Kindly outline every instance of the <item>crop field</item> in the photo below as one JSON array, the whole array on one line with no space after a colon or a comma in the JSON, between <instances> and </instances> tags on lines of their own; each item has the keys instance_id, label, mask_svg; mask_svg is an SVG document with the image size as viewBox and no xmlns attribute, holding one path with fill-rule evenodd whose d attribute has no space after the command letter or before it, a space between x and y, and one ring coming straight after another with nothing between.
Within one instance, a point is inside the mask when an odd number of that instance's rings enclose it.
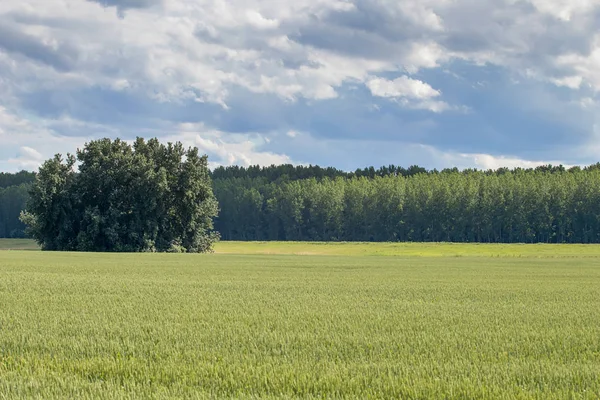
<instances>
[{"instance_id":1,"label":"crop field","mask_svg":"<svg viewBox=\"0 0 600 400\"><path fill-rule=\"evenodd\" d=\"M58 253L14 250L0 252L0 398L408 398L598 399L600 395L600 246L522 245L219 243L215 255Z\"/></svg>"},{"instance_id":2,"label":"crop field","mask_svg":"<svg viewBox=\"0 0 600 400\"><path fill-rule=\"evenodd\" d=\"M38 250L39 246L33 240L27 239L0 239L0 250Z\"/></svg>"},{"instance_id":3,"label":"crop field","mask_svg":"<svg viewBox=\"0 0 600 400\"><path fill-rule=\"evenodd\" d=\"M216 243L215 252L219 254L264 255L319 255L342 256L397 256L410 257L522 257L545 258L596 258L600 260L600 245L574 244L482 244L478 243L468 244L438 243L396 243L322 242L246 242L224 241ZM25 239L0 239L0 250L40 250L33 240Z\"/></svg>"}]
</instances>

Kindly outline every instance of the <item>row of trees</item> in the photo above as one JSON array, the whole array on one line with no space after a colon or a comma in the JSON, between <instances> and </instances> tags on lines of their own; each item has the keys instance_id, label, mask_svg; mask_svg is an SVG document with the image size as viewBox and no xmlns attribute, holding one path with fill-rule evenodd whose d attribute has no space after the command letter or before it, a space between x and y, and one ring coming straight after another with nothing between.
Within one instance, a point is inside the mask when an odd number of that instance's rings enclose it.
<instances>
[{"instance_id":1,"label":"row of trees","mask_svg":"<svg viewBox=\"0 0 600 400\"><path fill-rule=\"evenodd\" d=\"M77 158L69 155L64 160L58 155L44 163L29 191L30 195L21 219L28 227L26 232L47 250L96 251L119 251L128 252L147 251L202 252L210 250L217 236L212 230L212 221L217 213L217 202L213 195L206 156L200 156L197 148L184 149L180 143L164 145L153 139L147 142L139 137L132 146L123 141L106 139L89 142L77 154ZM78 160L78 173L73 169Z\"/></svg>"},{"instance_id":2,"label":"row of trees","mask_svg":"<svg viewBox=\"0 0 600 400\"><path fill-rule=\"evenodd\" d=\"M448 168L440 171L436 169L428 170L417 165L413 165L407 168L395 165L382 166L378 168L368 167L361 169L357 169L353 172L347 172L331 167L308 166L287 164L262 167L257 165L248 167L236 166L217 167L211 174L213 180L236 178L248 178L253 179L264 178L271 182L297 180L314 178L318 180L325 178L350 178L365 177L370 178L390 176L398 176L409 177L421 174L427 174L431 175L453 173L469 174L478 171L474 169L467 169L460 171L456 168ZM574 167L567 170L564 166L543 165L532 169L524 169L518 168L511 170L504 168L493 170L480 171L488 175L501 175L512 172L548 172L552 173L569 172L578 172L582 168ZM586 170L600 169L600 163L583 168Z\"/></svg>"},{"instance_id":3,"label":"row of trees","mask_svg":"<svg viewBox=\"0 0 600 400\"><path fill-rule=\"evenodd\" d=\"M225 240L408 241L499 242L543 242L600 243L600 169L591 167L584 169L561 170L549 169L504 171L500 174L474 171L418 174L410 177L396 176L361 178L309 179L275 183L263 178L235 178L214 180L214 191L220 203L221 211L214 225Z\"/></svg>"},{"instance_id":4,"label":"row of trees","mask_svg":"<svg viewBox=\"0 0 600 400\"><path fill-rule=\"evenodd\" d=\"M35 172L21 171L16 173L10 173L0 172L0 189L5 188L12 186L17 186L30 183L35 180Z\"/></svg>"},{"instance_id":5,"label":"row of trees","mask_svg":"<svg viewBox=\"0 0 600 400\"><path fill-rule=\"evenodd\" d=\"M25 208L25 204L28 198L28 192L29 184L23 184L8 186L4 188L0 187L0 238L21 238L25 237L25 225L19 219L20 212Z\"/></svg>"},{"instance_id":6,"label":"row of trees","mask_svg":"<svg viewBox=\"0 0 600 400\"><path fill-rule=\"evenodd\" d=\"M30 185L35 179L35 173L26 171L21 171L17 173L8 173L0 172L0 238L21 238L25 237L25 225L19 219L20 212L25 208L25 204L28 198L28 189Z\"/></svg>"},{"instance_id":7,"label":"row of trees","mask_svg":"<svg viewBox=\"0 0 600 400\"><path fill-rule=\"evenodd\" d=\"M502 242L600 242L600 164L566 169L561 166L543 166L532 169L504 169L483 171L450 169L439 171L414 166L404 168L392 165L376 169L371 167L349 172L316 166L220 167L211 172L205 167L206 160L195 153L190 158L196 160L196 174L202 183L197 189L206 194L208 215L216 214L210 184L221 209L214 226L224 240L314 240ZM139 138L134 146L108 140L95 142L78 154L81 174L74 173L71 161L49 160L40 171L41 180L65 182L60 193L72 192L78 195L61 204L76 204L77 212L62 224L75 227L71 233L59 235L57 230L46 232L44 242L48 248L91 248L128 250L131 238L135 238L135 247L161 250L184 245L182 237L172 233L165 236L165 224L194 232L186 217L166 223L165 214L186 214L181 208L184 163L186 152L180 145L163 146L155 140L145 142ZM17 174L0 174L0 237L21 237L25 225L17 218L28 197L27 191L35 177L34 173L22 172ZM29 206L40 215L55 203L41 203ZM201 237L211 231L209 216L200 225ZM37 182L34 196L41 197L57 187L40 188ZM188 245L189 251L205 247ZM77 182L77 189L71 189L72 182Z\"/></svg>"}]
</instances>

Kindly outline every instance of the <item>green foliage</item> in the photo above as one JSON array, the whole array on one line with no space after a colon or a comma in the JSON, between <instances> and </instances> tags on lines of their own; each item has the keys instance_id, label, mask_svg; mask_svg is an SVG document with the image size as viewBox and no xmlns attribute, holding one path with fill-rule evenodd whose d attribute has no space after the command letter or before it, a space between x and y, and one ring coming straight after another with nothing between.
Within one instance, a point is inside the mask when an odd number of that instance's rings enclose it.
<instances>
[{"instance_id":1,"label":"green foliage","mask_svg":"<svg viewBox=\"0 0 600 400\"><path fill-rule=\"evenodd\" d=\"M0 188L0 238L23 238L25 235L25 226L19 219L19 214L24 207L28 197L28 184L23 183L18 185L10 186L4 188Z\"/></svg>"},{"instance_id":2,"label":"green foliage","mask_svg":"<svg viewBox=\"0 0 600 400\"><path fill-rule=\"evenodd\" d=\"M25 170L15 173L10 173L0 172L0 188L6 188L12 186L17 186L30 183L35 180L35 173L26 171Z\"/></svg>"},{"instance_id":3,"label":"green foliage","mask_svg":"<svg viewBox=\"0 0 600 400\"><path fill-rule=\"evenodd\" d=\"M181 143L162 145L155 138L148 141L138 138L132 146L121 140L104 139L90 142L77 152L78 172L73 171L77 159L69 155L65 161L58 155L43 164L30 191L30 198L21 218L28 226L27 232L46 250L137 252L154 251L204 252L210 250L217 237L212 230L212 218L217 215L217 203L213 193L205 156L200 157L196 148L184 149Z\"/></svg>"},{"instance_id":4,"label":"green foliage","mask_svg":"<svg viewBox=\"0 0 600 400\"><path fill-rule=\"evenodd\" d=\"M355 247L397 247L413 249L415 254L435 252L438 257L383 257L160 254L91 254L0 251L0 398L83 399L152 398L393 399L597 399L600 392L600 291L600 258L578 255L578 249L598 246L497 245L337 244L319 245L290 244L308 252L319 246L353 252ZM528 258L482 257L478 252L481 247L505 249L506 253L531 252ZM463 257L442 256L447 247L465 250ZM555 258L558 247L570 253L570 257Z\"/></svg>"},{"instance_id":5,"label":"green foliage","mask_svg":"<svg viewBox=\"0 0 600 400\"><path fill-rule=\"evenodd\" d=\"M35 178L35 173L25 171L21 171L13 174L0 172L0 238L21 238L25 237L25 226L19 219L19 215L24 208L28 195L28 188Z\"/></svg>"},{"instance_id":6,"label":"green foliage","mask_svg":"<svg viewBox=\"0 0 600 400\"><path fill-rule=\"evenodd\" d=\"M220 167L211 172L213 189L221 210L214 227L226 240L341 241L414 241L558 243L600 243L600 213L596 210L600 199L600 163L586 167L566 169L562 166L541 166L534 169L502 169L485 171L449 169L438 171L415 166L407 168L391 165L376 169L371 167L349 172L315 166ZM118 243L134 243L133 247L151 251L180 251L184 248L204 250L214 241L209 230L194 239L194 218L188 205L196 201L178 190L170 174L180 173L184 181L189 173L176 167L183 152L182 148L159 150L156 144L139 142L130 149L113 143L114 159L89 164L88 188L100 182L109 190L116 184L132 188L125 193L112 192L112 198L87 197L68 201L87 202L94 205L72 221L65 220L61 223L68 230L73 223L77 230L81 220L86 228L77 243L56 236L55 232L47 236L50 242L60 240L64 248L104 248ZM0 198L0 237L23 236L24 225L17 220L25 200L12 185L9 193ZM186 208L184 213L165 222L154 215L169 215L169 206L174 202ZM4 181L26 183L34 174L20 173L16 175L4 174ZM137 213L126 216L120 211L111 213L106 210L129 210L133 204L142 204ZM110 178L103 175L106 168L120 171ZM214 203L204 202L209 208L208 214L214 213ZM171 232L181 232L190 229L181 239ZM204 187L193 189L190 193L204 193ZM155 200L167 192L171 192L161 201ZM124 252L129 246L118 244Z\"/></svg>"},{"instance_id":7,"label":"green foliage","mask_svg":"<svg viewBox=\"0 0 600 400\"><path fill-rule=\"evenodd\" d=\"M521 243L600 243L600 169L593 165L584 169L538 168L534 170L464 171L450 170L439 173L429 172L406 176L398 175L378 176L375 172L373 178L359 177L315 178L272 182L264 178L231 178L214 180L215 195L220 200L221 214L214 224L225 240L334 241L381 241Z\"/></svg>"},{"instance_id":8,"label":"green foliage","mask_svg":"<svg viewBox=\"0 0 600 400\"><path fill-rule=\"evenodd\" d=\"M333 179L338 177L349 178L358 178L363 177L370 178L390 176L401 176L408 177L422 174L455 173L460 171L456 168L450 168L440 171L426 169L417 165L413 165L407 168L395 165L382 166L376 169L373 166L355 170L354 172L347 172L331 167L321 167L314 165L305 166L301 165L284 164L264 167L257 165L245 167L235 165L215 168L211 175L214 180L220 179L241 178L255 179L260 178L272 182L284 182L288 181L314 178L318 180L325 178ZM518 168L512 171L533 171L554 173L566 171L563 166L542 165L533 169L524 169ZM500 175L510 171L506 167L501 169L481 171L488 175ZM600 163L587 167L587 169L595 169L600 168ZM469 174L478 170L466 169L462 173ZM579 167L573 167L571 171L579 170Z\"/></svg>"}]
</instances>

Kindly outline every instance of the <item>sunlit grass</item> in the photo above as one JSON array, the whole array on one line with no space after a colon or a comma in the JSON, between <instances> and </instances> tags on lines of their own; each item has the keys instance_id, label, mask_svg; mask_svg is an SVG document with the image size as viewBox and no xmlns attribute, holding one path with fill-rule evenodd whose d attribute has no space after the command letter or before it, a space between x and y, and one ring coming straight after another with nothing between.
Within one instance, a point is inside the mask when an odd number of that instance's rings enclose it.
<instances>
[{"instance_id":1,"label":"sunlit grass","mask_svg":"<svg viewBox=\"0 0 600 400\"><path fill-rule=\"evenodd\" d=\"M433 257L517 257L540 258L600 258L600 244L493 244L471 243L375 243L353 242L248 242L223 241L215 244L215 253L220 254L270 255L322 255L345 256L388 256ZM28 250L39 249L34 241L26 239L0 239L0 250Z\"/></svg>"},{"instance_id":2,"label":"sunlit grass","mask_svg":"<svg viewBox=\"0 0 600 400\"><path fill-rule=\"evenodd\" d=\"M149 398L583 398L596 399L600 394L600 260L587 253L582 258L525 258L459 257L387 257L263 255L84 254L9 251L0 253L0 398ZM352 245L326 245L333 248L356 254ZM422 252L428 254L429 245L421 245ZM308 245L304 254L319 246Z\"/></svg>"},{"instance_id":3,"label":"sunlit grass","mask_svg":"<svg viewBox=\"0 0 600 400\"><path fill-rule=\"evenodd\" d=\"M369 243L353 242L339 243L331 242L327 243L321 242L218 242L215 248L217 253L234 254L265 254L324 255L349 256L404 256L427 257L531 257L543 258L570 257L600 257L600 245L594 244L492 244L470 243Z\"/></svg>"}]
</instances>

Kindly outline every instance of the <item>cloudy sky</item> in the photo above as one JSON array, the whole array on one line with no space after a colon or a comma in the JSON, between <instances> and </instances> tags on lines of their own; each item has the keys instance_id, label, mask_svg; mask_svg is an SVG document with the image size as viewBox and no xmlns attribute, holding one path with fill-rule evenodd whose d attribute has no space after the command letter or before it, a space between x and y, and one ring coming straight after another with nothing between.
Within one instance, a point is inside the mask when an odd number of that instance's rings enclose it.
<instances>
[{"instance_id":1,"label":"cloudy sky","mask_svg":"<svg viewBox=\"0 0 600 400\"><path fill-rule=\"evenodd\" d=\"M94 137L152 137L198 146L214 165L291 163L329 165L348 170L371 165L421 165L429 168L464 167L490 168L538 165L544 163L574 165L600 162L600 0L89 0L1 0L0 5L0 171L32 169L56 153L72 152Z\"/></svg>"}]
</instances>

